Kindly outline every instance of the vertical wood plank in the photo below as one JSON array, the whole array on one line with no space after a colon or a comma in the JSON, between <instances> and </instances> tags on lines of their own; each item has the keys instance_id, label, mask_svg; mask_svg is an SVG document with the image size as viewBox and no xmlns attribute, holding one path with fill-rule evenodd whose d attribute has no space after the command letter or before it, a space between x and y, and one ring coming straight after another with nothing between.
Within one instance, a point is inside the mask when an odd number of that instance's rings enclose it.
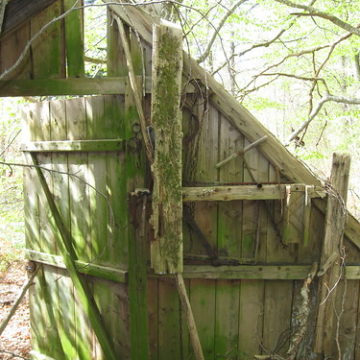
<instances>
[{"instance_id":1,"label":"vertical wood plank","mask_svg":"<svg viewBox=\"0 0 360 360\"><path fill-rule=\"evenodd\" d=\"M127 73L126 59L118 37L120 37L119 32L117 25L112 16L112 12L108 7L107 12L108 16L107 27L107 60L108 76L127 76L128 72Z\"/></svg>"},{"instance_id":2,"label":"vertical wood plank","mask_svg":"<svg viewBox=\"0 0 360 360\"><path fill-rule=\"evenodd\" d=\"M239 317L240 281L216 280L216 287L215 342L215 359L222 358L235 358L238 353ZM218 211L217 248L219 257L228 257L232 259L240 259L241 255L242 213L242 201L233 201L229 203L219 202ZM230 125L226 118L219 114L220 128L219 149L220 159L224 159L231 154L242 149L244 143L244 139L242 135ZM219 169L219 179L220 183L233 182L241 183L243 179L243 159L239 157Z\"/></svg>"},{"instance_id":3,"label":"vertical wood plank","mask_svg":"<svg viewBox=\"0 0 360 360\"><path fill-rule=\"evenodd\" d=\"M283 355L288 349L289 343L289 335L291 332L291 318L293 298L293 281L269 281L265 281L264 306L264 317L263 340L264 350L267 354L275 352ZM296 245L290 244L286 247L281 241L273 226L268 227L266 244L267 248L266 253L266 261L269 263L283 262L284 263L293 263L296 258ZM274 169L270 167L269 181L274 182L279 181L276 173ZM273 207L274 214L281 215L281 209ZM279 221L275 216L275 222Z\"/></svg>"},{"instance_id":4,"label":"vertical wood plank","mask_svg":"<svg viewBox=\"0 0 360 360\"><path fill-rule=\"evenodd\" d=\"M61 22L57 21L41 34L36 41L34 41L31 47L32 53L33 68L32 71L34 78L60 78L65 77L64 42ZM37 15L30 20L31 24L31 36L33 36L46 24L54 18L60 15L61 11L61 2L57 1L43 10Z\"/></svg>"},{"instance_id":5,"label":"vertical wood plank","mask_svg":"<svg viewBox=\"0 0 360 360\"><path fill-rule=\"evenodd\" d=\"M74 242L73 245L77 258L88 262L92 262L94 254L93 237L94 237L93 230L97 226L98 222L94 224L91 220L91 201L95 195L86 182L92 185L95 185L89 169L87 152L77 154L68 154L68 168L70 174L76 174L76 177L69 176L69 198L70 220L70 226L72 238ZM75 342L77 352L81 352L86 359L91 358L92 352L92 339L97 343L96 337L92 335L92 331L90 323L85 311L80 303L75 290L73 290L74 302L73 306L74 316L74 325L76 333ZM87 122L85 110L85 98L78 98L65 101L65 107L67 138L70 140L83 140L87 138Z\"/></svg>"},{"instance_id":6,"label":"vertical wood plank","mask_svg":"<svg viewBox=\"0 0 360 360\"><path fill-rule=\"evenodd\" d=\"M264 281L260 280L250 281L242 280L240 287L239 322L239 341L238 350L240 359L248 359L261 352L261 347L263 328L264 306ZM264 204L259 201L243 201L243 224L241 248L241 259L244 261L261 262L265 262L266 256L266 239L269 226ZM244 182L257 182L259 183L269 181L269 176L268 172L269 166L268 162L257 149L252 149L245 154L244 159L244 173L243 178ZM244 146L248 145L249 141L245 139Z\"/></svg>"},{"instance_id":7,"label":"vertical wood plank","mask_svg":"<svg viewBox=\"0 0 360 360\"><path fill-rule=\"evenodd\" d=\"M67 75L69 77L79 77L84 76L84 35L83 12L82 10L76 10L67 15L64 20L65 26L65 43L66 53ZM77 2L74 0L63 0L64 4L64 11L68 10ZM83 3L83 1L79 1L77 7L81 6Z\"/></svg>"},{"instance_id":8,"label":"vertical wood plank","mask_svg":"<svg viewBox=\"0 0 360 360\"><path fill-rule=\"evenodd\" d=\"M190 282L190 301L199 334L200 340L205 358L210 360L215 358L215 319L216 287L216 281L210 280L192 279ZM212 182L218 180L218 171L215 166L219 159L219 132L220 126L218 112L214 107L210 106L202 121L201 133L199 139L199 149L197 155L197 162L194 182ZM199 227L206 237L210 245L215 249L217 245L217 230L218 204L211 202L200 202L194 206L195 216L195 220ZM206 254L204 247L199 244L194 242L192 252L196 254Z\"/></svg>"},{"instance_id":9,"label":"vertical wood plank","mask_svg":"<svg viewBox=\"0 0 360 360\"><path fill-rule=\"evenodd\" d=\"M180 338L181 340L180 323L180 304L178 295L176 290L175 281L172 279L159 280L159 326L158 330L159 334L159 360L164 360L169 359L180 360L182 359L181 352L181 345Z\"/></svg>"},{"instance_id":10,"label":"vertical wood plank","mask_svg":"<svg viewBox=\"0 0 360 360\"><path fill-rule=\"evenodd\" d=\"M159 279L148 279L148 314L149 332L150 354L149 359L154 360L158 360L159 356L159 294Z\"/></svg>"},{"instance_id":11,"label":"vertical wood plank","mask_svg":"<svg viewBox=\"0 0 360 360\"><path fill-rule=\"evenodd\" d=\"M74 288L71 279L61 270L56 270L53 274L55 278L54 284L56 288L56 295L52 300L52 305L57 316L56 321L59 337L62 347L67 359L76 356L77 352L76 335L75 305ZM69 184L69 176L55 172L52 174L53 182L53 196L66 226L70 229ZM51 132L51 140L67 140L67 132L66 109L64 100L57 100L49 102L50 110ZM52 155L52 166L53 170L61 172L68 172L68 158L67 154L57 153ZM58 229L54 227L56 245L56 251L59 255L58 245L60 240ZM85 315L79 311L77 315L79 317Z\"/></svg>"},{"instance_id":12,"label":"vertical wood plank","mask_svg":"<svg viewBox=\"0 0 360 360\"><path fill-rule=\"evenodd\" d=\"M183 213L181 186L182 188L182 121L180 111L181 86L182 74L182 33L180 29L164 25L154 26L153 59L152 84L152 104L151 115L155 137L155 153L152 171L154 181L152 199L152 224L154 231L154 239L151 243L151 265L155 273L182 273L183 263L182 211Z\"/></svg>"},{"instance_id":13,"label":"vertical wood plank","mask_svg":"<svg viewBox=\"0 0 360 360\"><path fill-rule=\"evenodd\" d=\"M9 69L13 65L14 65L30 38L30 22L27 22L18 29L1 39L0 43L1 65L1 73L2 73ZM4 79L11 79L15 78L22 79L29 79L31 76L31 59L29 54L27 54L21 64L12 72L7 75Z\"/></svg>"},{"instance_id":14,"label":"vertical wood plank","mask_svg":"<svg viewBox=\"0 0 360 360\"><path fill-rule=\"evenodd\" d=\"M131 354L131 358L142 360L147 360L149 357L149 335L148 324L147 293L147 264L146 245L144 242L144 237L140 236L140 226L142 218L142 212L136 204L136 199L129 198L126 209L127 211L127 235L129 256L129 263L128 267L129 271L128 286L129 291ZM132 147L128 144L125 157L125 168L128 194L139 188L146 186L145 175L145 155L143 149L138 146ZM135 137L135 145L140 143L136 140L137 132L133 130L139 127L139 118L135 104L133 93L129 84L126 86L125 105L125 119L124 130L125 138L130 138ZM135 60L141 57L141 50L135 34L129 33L129 38L130 50L134 67L135 75L142 75L142 66L138 64Z\"/></svg>"}]
</instances>

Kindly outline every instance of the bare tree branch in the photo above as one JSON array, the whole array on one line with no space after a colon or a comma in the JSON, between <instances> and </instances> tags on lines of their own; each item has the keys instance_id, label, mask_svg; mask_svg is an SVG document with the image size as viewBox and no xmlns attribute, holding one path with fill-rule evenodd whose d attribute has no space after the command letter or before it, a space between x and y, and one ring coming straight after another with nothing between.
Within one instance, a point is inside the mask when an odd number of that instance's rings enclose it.
<instances>
[{"instance_id":1,"label":"bare tree branch","mask_svg":"<svg viewBox=\"0 0 360 360\"><path fill-rule=\"evenodd\" d=\"M354 56L355 69L356 73L357 80L360 81L360 52L358 51Z\"/></svg>"},{"instance_id":2,"label":"bare tree branch","mask_svg":"<svg viewBox=\"0 0 360 360\"><path fill-rule=\"evenodd\" d=\"M198 57L197 61L198 63L202 63L209 55L212 46L217 37L219 32L224 25L226 21L233 13L238 7L247 1L248 0L239 0L226 12L220 21L219 25L216 28L209 42L208 43L207 47L203 53L203 54Z\"/></svg>"},{"instance_id":3,"label":"bare tree branch","mask_svg":"<svg viewBox=\"0 0 360 360\"><path fill-rule=\"evenodd\" d=\"M331 14L322 11L317 9L312 6L305 5L296 3L292 1L288 0L275 0L276 2L281 3L290 7L304 10L307 13L294 13L291 15L302 16L314 16L322 18L328 20L337 26L355 35L360 36L360 28L355 27L350 24Z\"/></svg>"},{"instance_id":4,"label":"bare tree branch","mask_svg":"<svg viewBox=\"0 0 360 360\"><path fill-rule=\"evenodd\" d=\"M267 47L269 46L281 37L288 29L282 29L275 37L270 40L260 43L252 45L251 47L238 53L232 54L229 58L229 60L233 60L231 59L235 57L240 57L253 50L260 47ZM223 64L219 66L216 70L212 72L212 76L213 75L217 73L224 68L227 64L227 62L224 62Z\"/></svg>"},{"instance_id":5,"label":"bare tree branch","mask_svg":"<svg viewBox=\"0 0 360 360\"><path fill-rule=\"evenodd\" d=\"M333 102L352 105L360 105L360 98L350 98L342 96L339 96L327 95L320 100L317 106L312 112L307 120L296 130L291 134L286 144L286 146L298 136L311 122L318 114L325 103L329 102Z\"/></svg>"}]
</instances>

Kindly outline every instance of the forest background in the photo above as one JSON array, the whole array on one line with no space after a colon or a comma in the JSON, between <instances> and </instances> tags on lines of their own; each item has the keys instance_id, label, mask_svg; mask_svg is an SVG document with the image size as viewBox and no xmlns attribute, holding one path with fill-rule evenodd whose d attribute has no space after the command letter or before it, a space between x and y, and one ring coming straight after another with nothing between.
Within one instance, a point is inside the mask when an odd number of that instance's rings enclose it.
<instances>
[{"instance_id":1,"label":"forest background","mask_svg":"<svg viewBox=\"0 0 360 360\"><path fill-rule=\"evenodd\" d=\"M220 82L251 112L267 127L271 130L288 149L325 181L330 172L331 156L334 151L346 151L352 155L352 166L348 206L356 217L360 216L360 106L360 0L299 0L295 2L288 0L184 0L180 1L150 1L144 7L147 11L179 23L183 30L185 49ZM47 100L47 97L37 98L12 98L0 99L0 271L5 270L12 262L21 258L24 245L23 197L22 190L22 167L6 165L7 163L23 163L20 149L22 138L21 110L28 103ZM89 77L106 76L106 8L100 0L86 0L78 3L85 5L85 38L86 72ZM144 4L140 0L131 3Z\"/></svg>"}]
</instances>

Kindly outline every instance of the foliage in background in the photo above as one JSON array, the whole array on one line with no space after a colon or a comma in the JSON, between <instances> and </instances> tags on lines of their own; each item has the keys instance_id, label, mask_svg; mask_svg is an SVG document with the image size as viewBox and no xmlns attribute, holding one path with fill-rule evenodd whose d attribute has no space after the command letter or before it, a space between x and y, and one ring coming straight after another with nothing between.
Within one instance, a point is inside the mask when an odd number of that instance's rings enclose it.
<instances>
[{"instance_id":1,"label":"foliage in background","mask_svg":"<svg viewBox=\"0 0 360 360\"><path fill-rule=\"evenodd\" d=\"M10 167L8 166L0 165L0 271L4 271L11 262L22 257L22 250L24 246L24 231L22 177L23 169L15 166ZM25 101L19 98L13 99L5 98L7 99L0 99L0 160L5 162L22 162L22 156L19 150L21 139L21 106Z\"/></svg>"}]
</instances>

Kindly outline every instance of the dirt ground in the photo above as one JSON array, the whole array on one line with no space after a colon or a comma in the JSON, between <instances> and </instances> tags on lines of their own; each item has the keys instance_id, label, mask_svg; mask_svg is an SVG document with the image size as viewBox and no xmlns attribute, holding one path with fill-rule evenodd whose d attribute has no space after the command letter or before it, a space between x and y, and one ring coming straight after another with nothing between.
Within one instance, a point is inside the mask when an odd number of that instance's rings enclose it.
<instances>
[{"instance_id":1,"label":"dirt ground","mask_svg":"<svg viewBox=\"0 0 360 360\"><path fill-rule=\"evenodd\" d=\"M9 359L29 359L30 344L30 334L29 313L28 298L26 297L19 306L4 332L0 338L0 359L8 360ZM6 272L0 272L0 324L7 315L15 301L22 286L27 279L24 262L17 261L12 263L9 267Z\"/></svg>"}]
</instances>

